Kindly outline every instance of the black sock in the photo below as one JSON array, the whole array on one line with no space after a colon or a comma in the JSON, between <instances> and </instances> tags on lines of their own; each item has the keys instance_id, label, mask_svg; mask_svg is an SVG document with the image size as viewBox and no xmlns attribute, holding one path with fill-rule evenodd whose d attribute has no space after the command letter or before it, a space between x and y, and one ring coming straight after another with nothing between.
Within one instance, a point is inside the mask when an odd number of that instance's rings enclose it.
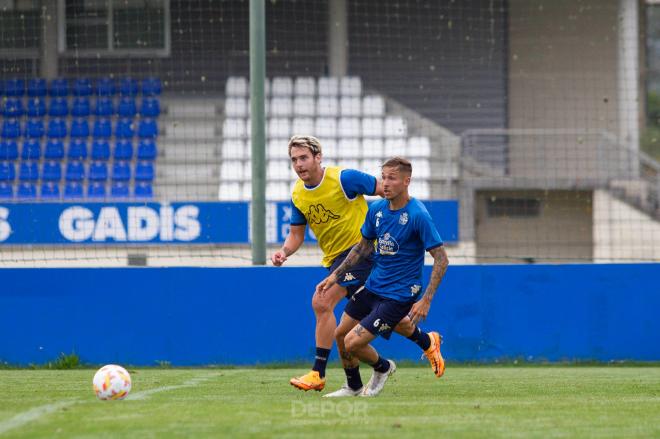
<instances>
[{"instance_id":1,"label":"black sock","mask_svg":"<svg viewBox=\"0 0 660 439\"><path fill-rule=\"evenodd\" d=\"M426 351L431 345L431 339L429 335L421 330L419 327L415 327L415 328L411 336L407 337L410 340L417 344L422 350Z\"/></svg>"},{"instance_id":2,"label":"black sock","mask_svg":"<svg viewBox=\"0 0 660 439\"><path fill-rule=\"evenodd\" d=\"M372 365L372 366L376 372L383 373L387 372L389 370L390 366L389 362L385 359L379 356L377 362L373 364Z\"/></svg>"},{"instance_id":3,"label":"black sock","mask_svg":"<svg viewBox=\"0 0 660 439\"><path fill-rule=\"evenodd\" d=\"M351 389L356 390L360 389L363 385L360 374L359 369L359 365L353 368L344 368L347 380L347 384Z\"/></svg>"},{"instance_id":4,"label":"black sock","mask_svg":"<svg viewBox=\"0 0 660 439\"><path fill-rule=\"evenodd\" d=\"M325 372L328 359L331 350L329 349L322 348L316 347L316 355L314 365L311 370L318 371L321 378L325 377Z\"/></svg>"}]
</instances>

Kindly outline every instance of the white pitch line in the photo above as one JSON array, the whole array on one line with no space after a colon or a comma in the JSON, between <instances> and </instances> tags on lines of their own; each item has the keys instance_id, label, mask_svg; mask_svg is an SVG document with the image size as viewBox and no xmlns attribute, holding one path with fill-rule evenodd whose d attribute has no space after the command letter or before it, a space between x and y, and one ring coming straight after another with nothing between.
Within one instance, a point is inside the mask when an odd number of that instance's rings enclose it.
<instances>
[{"instance_id":1,"label":"white pitch line","mask_svg":"<svg viewBox=\"0 0 660 439\"><path fill-rule=\"evenodd\" d=\"M21 427L29 423L37 420L62 408L86 401L78 399L72 399L35 407L20 413L4 421L0 422L0 436L8 431ZM205 376L192 378L179 385L164 386L143 391L129 394L126 399L129 400L144 400L153 394L187 387L193 387L222 374L214 374Z\"/></svg>"}]
</instances>

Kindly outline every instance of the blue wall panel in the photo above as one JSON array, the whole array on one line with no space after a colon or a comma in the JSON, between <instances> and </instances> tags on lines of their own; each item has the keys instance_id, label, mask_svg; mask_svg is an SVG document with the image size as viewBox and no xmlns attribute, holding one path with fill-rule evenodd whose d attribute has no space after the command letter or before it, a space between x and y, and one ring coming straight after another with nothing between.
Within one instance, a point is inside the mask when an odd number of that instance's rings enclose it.
<instances>
[{"instance_id":1,"label":"blue wall panel","mask_svg":"<svg viewBox=\"0 0 660 439\"><path fill-rule=\"evenodd\" d=\"M153 365L162 360L178 365L223 364L248 364L313 358L314 315L309 304L314 285L326 274L324 268L249 268L31 269L5 269L0 272L3 287L0 291L0 360L15 363L42 363L74 350L85 362ZM591 359L603 360L660 360L660 265L603 265L451 266L423 329L438 329L446 336L443 351L448 359L488 361L520 357L531 360ZM398 335L389 342L379 340L376 344L385 356L419 359L419 348Z\"/></svg>"}]
</instances>

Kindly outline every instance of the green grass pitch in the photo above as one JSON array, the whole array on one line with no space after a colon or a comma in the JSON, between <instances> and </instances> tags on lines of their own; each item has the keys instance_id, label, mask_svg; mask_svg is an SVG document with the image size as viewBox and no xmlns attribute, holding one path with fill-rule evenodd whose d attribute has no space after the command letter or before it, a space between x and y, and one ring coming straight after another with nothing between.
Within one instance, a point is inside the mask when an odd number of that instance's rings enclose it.
<instances>
[{"instance_id":1,"label":"green grass pitch","mask_svg":"<svg viewBox=\"0 0 660 439\"><path fill-rule=\"evenodd\" d=\"M519 437L611 437L615 438L660 437L660 367L535 367L449 366L443 379L436 379L427 367L400 367L378 398L323 399L322 393L298 391L288 384L288 379L305 369L130 369L134 389L125 401L97 401L90 384L94 369L60 371L44 370L0 370L2 389L0 400L0 437L41 438L151 438L284 437L470 438ZM343 382L343 370L333 367L328 373L327 391L337 389ZM372 372L363 366L363 379L367 380Z\"/></svg>"}]
</instances>

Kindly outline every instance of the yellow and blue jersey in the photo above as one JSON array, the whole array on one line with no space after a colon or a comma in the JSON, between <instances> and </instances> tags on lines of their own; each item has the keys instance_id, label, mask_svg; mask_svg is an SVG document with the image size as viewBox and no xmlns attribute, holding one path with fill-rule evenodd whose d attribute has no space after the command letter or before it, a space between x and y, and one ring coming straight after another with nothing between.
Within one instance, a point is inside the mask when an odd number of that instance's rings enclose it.
<instances>
[{"instance_id":1,"label":"yellow and blue jersey","mask_svg":"<svg viewBox=\"0 0 660 439\"><path fill-rule=\"evenodd\" d=\"M415 198L411 198L405 207L391 211L388 200L378 200L370 205L361 232L366 239L377 240L374 258L374 266L364 288L381 296L403 302L416 301L422 288L422 274L425 252L442 245L443 242L426 207Z\"/></svg>"},{"instance_id":2,"label":"yellow and blue jersey","mask_svg":"<svg viewBox=\"0 0 660 439\"><path fill-rule=\"evenodd\" d=\"M292 212L291 225L303 225L308 224L316 237L324 256L322 262L323 267L330 267L338 256L361 240L360 227L363 224L368 207L363 195L371 195L375 193L377 181L375 177L353 169L342 169L338 167L325 167L322 181L317 186L311 187L306 186L302 180L298 179L294 186L292 194Z\"/></svg>"}]
</instances>

